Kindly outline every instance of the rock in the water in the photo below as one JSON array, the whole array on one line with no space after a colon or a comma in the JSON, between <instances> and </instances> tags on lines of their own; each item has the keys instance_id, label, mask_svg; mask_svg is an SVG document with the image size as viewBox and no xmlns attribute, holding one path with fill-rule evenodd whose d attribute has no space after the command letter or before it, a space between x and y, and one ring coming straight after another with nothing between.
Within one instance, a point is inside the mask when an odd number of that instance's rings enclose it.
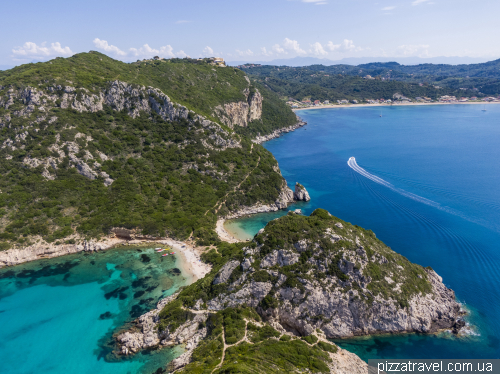
<instances>
[{"instance_id":1,"label":"rock in the water","mask_svg":"<svg viewBox=\"0 0 500 374\"><path fill-rule=\"evenodd\" d=\"M300 201L310 201L310 197L305 187L297 182L295 186L294 197L295 200Z\"/></svg>"}]
</instances>

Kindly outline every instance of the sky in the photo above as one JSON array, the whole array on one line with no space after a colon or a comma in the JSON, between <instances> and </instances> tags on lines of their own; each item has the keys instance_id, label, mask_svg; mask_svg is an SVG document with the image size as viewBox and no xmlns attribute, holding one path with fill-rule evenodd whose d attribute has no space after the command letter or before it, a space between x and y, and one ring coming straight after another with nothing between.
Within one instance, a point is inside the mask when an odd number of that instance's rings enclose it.
<instances>
[{"instance_id":1,"label":"sky","mask_svg":"<svg viewBox=\"0 0 500 374\"><path fill-rule=\"evenodd\" d=\"M57 57L68 57L77 53L96 50L123 61L134 61L159 55L164 58L189 56L193 58L219 56L228 61L265 61L298 57L313 57L335 60L351 57L422 57L459 56L478 57L490 60L500 58L500 44L496 41L500 33L500 0L494 0L216 0L150 0L146 2L134 0L72 0L18 1L6 0L2 5L2 21L0 25L0 66L12 66L34 61L44 61Z\"/></svg>"}]
</instances>

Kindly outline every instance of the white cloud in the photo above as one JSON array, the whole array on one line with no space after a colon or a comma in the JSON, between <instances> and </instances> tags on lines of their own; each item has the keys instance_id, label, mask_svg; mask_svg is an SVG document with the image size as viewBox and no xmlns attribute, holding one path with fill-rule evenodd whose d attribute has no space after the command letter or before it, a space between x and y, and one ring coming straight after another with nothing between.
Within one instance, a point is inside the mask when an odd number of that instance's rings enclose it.
<instances>
[{"instance_id":1,"label":"white cloud","mask_svg":"<svg viewBox=\"0 0 500 374\"><path fill-rule=\"evenodd\" d=\"M329 53L325 51L322 45L318 42L317 42L313 44L312 43L310 52L314 54L314 55L323 56L328 54Z\"/></svg>"},{"instance_id":2,"label":"white cloud","mask_svg":"<svg viewBox=\"0 0 500 374\"><path fill-rule=\"evenodd\" d=\"M189 23L192 21L186 20L179 20L174 23L178 24L182 24Z\"/></svg>"},{"instance_id":3,"label":"white cloud","mask_svg":"<svg viewBox=\"0 0 500 374\"><path fill-rule=\"evenodd\" d=\"M121 50L117 47L113 45L109 45L107 41L103 40L98 39L100 38L95 38L93 41L94 45L99 49L103 50L107 52L110 52L120 56L125 56L127 53Z\"/></svg>"},{"instance_id":4,"label":"white cloud","mask_svg":"<svg viewBox=\"0 0 500 374\"><path fill-rule=\"evenodd\" d=\"M434 3L430 1L432 0L414 0L412 3L413 7L414 6L426 3L428 4L432 4Z\"/></svg>"},{"instance_id":5,"label":"white cloud","mask_svg":"<svg viewBox=\"0 0 500 374\"><path fill-rule=\"evenodd\" d=\"M22 46L13 48L12 52L15 56L19 57L36 58L45 57L68 56L72 55L73 53L69 47L62 47L59 42L51 43L50 46L46 46L46 42L39 45L33 42L27 42Z\"/></svg>"},{"instance_id":6,"label":"white cloud","mask_svg":"<svg viewBox=\"0 0 500 374\"><path fill-rule=\"evenodd\" d=\"M261 54L265 56L270 56L274 53L271 51L266 51L268 50L264 47L262 47L261 50Z\"/></svg>"},{"instance_id":7,"label":"white cloud","mask_svg":"<svg viewBox=\"0 0 500 374\"><path fill-rule=\"evenodd\" d=\"M284 39L283 48L286 49L286 50L294 52L298 54L305 54L306 52L300 48L300 47L297 41L286 38Z\"/></svg>"},{"instance_id":8,"label":"white cloud","mask_svg":"<svg viewBox=\"0 0 500 374\"><path fill-rule=\"evenodd\" d=\"M397 7L395 6L387 6L381 9L381 10L385 11L389 11L394 9Z\"/></svg>"},{"instance_id":9,"label":"white cloud","mask_svg":"<svg viewBox=\"0 0 500 374\"><path fill-rule=\"evenodd\" d=\"M106 40L102 40L96 37L93 42L96 48L104 51L116 57L122 57L127 60L134 58L138 59L151 58L155 56L166 58L171 58L178 57L182 58L188 55L182 50L178 52L174 53L173 48L170 44L159 48L153 48L146 44L139 48L130 48L126 51L122 50L116 46L109 44Z\"/></svg>"},{"instance_id":10,"label":"white cloud","mask_svg":"<svg viewBox=\"0 0 500 374\"><path fill-rule=\"evenodd\" d=\"M275 44L272 48L273 51L278 54L287 54L287 53L284 48L282 48L279 44Z\"/></svg>"},{"instance_id":11,"label":"white cloud","mask_svg":"<svg viewBox=\"0 0 500 374\"><path fill-rule=\"evenodd\" d=\"M428 52L429 45L402 45L397 48L398 52L398 54L405 56L429 57L429 50Z\"/></svg>"},{"instance_id":12,"label":"white cloud","mask_svg":"<svg viewBox=\"0 0 500 374\"><path fill-rule=\"evenodd\" d=\"M326 46L330 51L346 52L353 51L359 51L363 49L355 46L352 40L344 39L344 41L340 44L335 44L331 41L328 42Z\"/></svg>"},{"instance_id":13,"label":"white cloud","mask_svg":"<svg viewBox=\"0 0 500 374\"><path fill-rule=\"evenodd\" d=\"M214 57L214 51L211 47L207 46L203 49L203 55L204 55L208 57Z\"/></svg>"},{"instance_id":14,"label":"white cloud","mask_svg":"<svg viewBox=\"0 0 500 374\"><path fill-rule=\"evenodd\" d=\"M236 52L237 52L239 56L252 56L254 53L249 49L248 49L245 51L236 50Z\"/></svg>"},{"instance_id":15,"label":"white cloud","mask_svg":"<svg viewBox=\"0 0 500 374\"><path fill-rule=\"evenodd\" d=\"M173 48L169 45L163 46L158 49L152 48L147 44L145 44L139 49L134 48L130 48L128 54L136 57L149 58L156 56L167 58L179 57L185 57L185 56L173 53ZM181 52L185 55L183 51L179 51Z\"/></svg>"}]
</instances>

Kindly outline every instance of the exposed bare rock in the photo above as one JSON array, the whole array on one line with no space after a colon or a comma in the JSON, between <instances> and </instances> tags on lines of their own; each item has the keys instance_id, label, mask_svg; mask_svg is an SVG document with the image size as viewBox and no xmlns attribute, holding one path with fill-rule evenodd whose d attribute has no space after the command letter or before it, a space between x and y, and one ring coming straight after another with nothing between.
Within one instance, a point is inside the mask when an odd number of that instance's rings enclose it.
<instances>
[{"instance_id":1,"label":"exposed bare rock","mask_svg":"<svg viewBox=\"0 0 500 374\"><path fill-rule=\"evenodd\" d=\"M310 197L305 187L300 184L297 182L295 186L294 197L295 200L302 201L310 201Z\"/></svg>"},{"instance_id":2,"label":"exposed bare rock","mask_svg":"<svg viewBox=\"0 0 500 374\"><path fill-rule=\"evenodd\" d=\"M277 138L286 133L294 131L298 129L307 124L308 123L304 122L297 117L298 121L297 123L291 126L283 128L276 130L270 134L261 136L260 134L254 139L251 141L257 144L260 144L267 141Z\"/></svg>"},{"instance_id":3,"label":"exposed bare rock","mask_svg":"<svg viewBox=\"0 0 500 374\"><path fill-rule=\"evenodd\" d=\"M248 122L251 122L255 120L260 120L262 115L262 106L263 98L260 92L256 89L254 94L250 97L249 107Z\"/></svg>"},{"instance_id":4,"label":"exposed bare rock","mask_svg":"<svg viewBox=\"0 0 500 374\"><path fill-rule=\"evenodd\" d=\"M362 360L355 354L343 349L339 348L335 354L329 354L332 360L332 364L330 367L330 372L333 374L368 374L368 367L367 363Z\"/></svg>"},{"instance_id":5,"label":"exposed bare rock","mask_svg":"<svg viewBox=\"0 0 500 374\"><path fill-rule=\"evenodd\" d=\"M261 313L266 319L282 325L286 330L299 335L307 335L320 328L328 339L370 334L411 332L430 333L442 329L459 330L463 324L460 317L460 306L455 299L455 294L442 283L442 279L432 270L418 267L395 253L376 239L373 233L366 232L332 217L325 210L320 218L309 217L310 223L305 226L307 230L300 229L304 219L291 214L279 219L287 221L298 219L295 225L290 222L289 227L296 227L299 238L295 243L266 240L271 237L281 237L281 227L279 222L272 221L259 236L254 245L244 250L245 256L242 267L243 273L227 291L207 302L210 310L220 310L226 307L244 304L254 307L267 295L278 302L278 306ZM271 282L257 282L253 277L252 264L259 260L261 269L267 269L272 278ZM291 274L295 279L292 283L285 281ZM291 268L300 261L303 265ZM323 220L320 225L315 219ZM265 253L261 253L262 248L266 248ZM384 292L376 291L384 288Z\"/></svg>"},{"instance_id":6,"label":"exposed bare rock","mask_svg":"<svg viewBox=\"0 0 500 374\"><path fill-rule=\"evenodd\" d=\"M213 282L214 285L218 284L227 282L227 281L236 267L237 267L241 264L237 261L230 261L224 265L221 269L218 274L215 278Z\"/></svg>"},{"instance_id":7,"label":"exposed bare rock","mask_svg":"<svg viewBox=\"0 0 500 374\"><path fill-rule=\"evenodd\" d=\"M260 120L262 115L262 106L263 98L259 91L256 88L254 93L249 98L249 91L247 87L243 92L248 101L232 102L217 106L214 114L227 126L231 128L235 126L247 127L249 123L255 120Z\"/></svg>"}]
</instances>

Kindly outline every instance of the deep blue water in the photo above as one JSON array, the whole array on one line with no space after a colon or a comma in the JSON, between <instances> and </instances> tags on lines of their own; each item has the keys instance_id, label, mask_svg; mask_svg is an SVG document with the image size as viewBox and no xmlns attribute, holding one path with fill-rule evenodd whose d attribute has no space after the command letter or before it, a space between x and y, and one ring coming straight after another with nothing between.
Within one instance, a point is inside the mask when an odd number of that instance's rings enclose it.
<instances>
[{"instance_id":1,"label":"deep blue water","mask_svg":"<svg viewBox=\"0 0 500 374\"><path fill-rule=\"evenodd\" d=\"M340 345L366 359L373 358L500 358L500 279L499 275L500 245L500 106L490 105L485 113L476 105L457 105L453 106L437 106L328 109L297 112L309 124L304 128L264 144L274 154L291 188L297 180L309 190L312 201L301 208L308 214L320 207L345 220L374 231L376 235L393 249L414 262L434 268L443 278L446 285L454 290L458 299L471 311L468 320L476 334L458 339L445 333L438 336L415 335L371 337L341 341ZM378 183L356 172L347 165L349 157L355 157L358 165L372 175L380 178L393 187Z\"/></svg>"},{"instance_id":2,"label":"deep blue water","mask_svg":"<svg viewBox=\"0 0 500 374\"><path fill-rule=\"evenodd\" d=\"M92 373L97 374L126 374L153 373L180 353L179 348L148 352L136 355L132 358L119 360L112 353L112 336L116 330L154 307L159 299L172 293L188 281L181 272L174 256L162 257L150 249L119 249L93 254L81 253L48 260L43 260L0 270L0 373L5 374L37 373L44 374Z\"/></svg>"}]
</instances>

